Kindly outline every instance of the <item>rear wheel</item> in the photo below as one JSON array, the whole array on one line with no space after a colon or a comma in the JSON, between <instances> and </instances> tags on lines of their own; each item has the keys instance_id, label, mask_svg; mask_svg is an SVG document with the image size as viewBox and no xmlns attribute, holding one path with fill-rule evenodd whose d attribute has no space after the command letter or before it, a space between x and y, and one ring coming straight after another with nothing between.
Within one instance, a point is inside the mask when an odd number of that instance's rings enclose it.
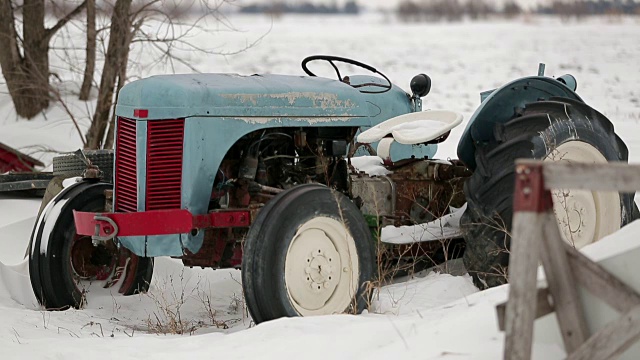
<instances>
[{"instance_id":1,"label":"rear wheel","mask_svg":"<svg viewBox=\"0 0 640 360\"><path fill-rule=\"evenodd\" d=\"M628 161L627 147L615 133L613 126L607 118L585 104L577 101L561 98L556 98L527 105L522 115L495 129L495 139L489 143L476 145L476 170L465 186L468 208L461 221L465 233L466 247L464 255L464 262L476 285L481 289L507 283L511 225L513 214L513 198L515 178L515 160L519 158L541 159L547 161L557 161L595 163L605 163L609 161ZM578 249L616 231L636 217L637 209L633 201L633 194L557 189L553 192L554 210L563 238Z\"/></svg>"},{"instance_id":2,"label":"rear wheel","mask_svg":"<svg viewBox=\"0 0 640 360\"><path fill-rule=\"evenodd\" d=\"M76 232L73 216L73 210L92 212L104 212L104 190L112 187L107 184L96 184L82 189L74 188L66 189L46 207L38 220L32 241L29 260L31 282L38 301L48 309L65 309L71 307L80 308L90 303L92 296L105 293L111 296L119 294L130 295L147 290L152 277L153 267L153 258L140 258L114 241L101 242L94 244L90 236L80 236Z\"/></svg>"},{"instance_id":3,"label":"rear wheel","mask_svg":"<svg viewBox=\"0 0 640 360\"><path fill-rule=\"evenodd\" d=\"M369 301L367 285L375 276L375 245L366 222L355 205L343 195L324 186L311 184L299 186L284 192L272 200L260 211L245 240L242 271L243 287L248 308L256 323L283 317L323 315L349 312L356 313L363 311Z\"/></svg>"}]
</instances>

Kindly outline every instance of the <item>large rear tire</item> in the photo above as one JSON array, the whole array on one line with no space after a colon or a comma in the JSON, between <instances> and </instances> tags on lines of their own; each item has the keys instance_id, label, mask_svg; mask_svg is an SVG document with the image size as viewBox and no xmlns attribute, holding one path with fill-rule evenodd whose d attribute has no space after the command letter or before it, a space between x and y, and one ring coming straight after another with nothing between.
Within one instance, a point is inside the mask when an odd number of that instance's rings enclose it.
<instances>
[{"instance_id":1,"label":"large rear tire","mask_svg":"<svg viewBox=\"0 0 640 360\"><path fill-rule=\"evenodd\" d=\"M296 187L282 193L272 200L260 212L252 225L245 241L242 268L243 288L248 309L256 323L284 317L324 315L339 313L360 313L366 308L369 299L367 285L375 276L375 244L366 222L356 206L342 194L320 185L308 184Z\"/></svg>"},{"instance_id":2,"label":"large rear tire","mask_svg":"<svg viewBox=\"0 0 640 360\"><path fill-rule=\"evenodd\" d=\"M95 247L90 237L77 235L72 210L94 212L103 212L105 201L104 190L112 188L110 184L98 183L93 185L78 184L64 190L48 204L38 219L34 231L29 254L29 267L32 286L37 299L45 308L55 310L72 307L80 308L90 303L92 295L105 290L112 295L130 295L148 290L153 271L153 258L138 257L114 241L101 242Z\"/></svg>"},{"instance_id":3,"label":"large rear tire","mask_svg":"<svg viewBox=\"0 0 640 360\"><path fill-rule=\"evenodd\" d=\"M549 161L604 163L611 161L628 162L628 148L615 133L612 123L603 115L581 102L563 98L552 98L551 100L528 104L523 113L503 125L496 126L493 141L476 145L476 170L464 187L468 208L461 221L466 242L464 263L479 289L500 285L507 282L515 175L514 161L519 158L543 159ZM553 190L554 210L564 239L578 248L598 240L614 232L638 216L632 194L567 190Z\"/></svg>"}]
</instances>

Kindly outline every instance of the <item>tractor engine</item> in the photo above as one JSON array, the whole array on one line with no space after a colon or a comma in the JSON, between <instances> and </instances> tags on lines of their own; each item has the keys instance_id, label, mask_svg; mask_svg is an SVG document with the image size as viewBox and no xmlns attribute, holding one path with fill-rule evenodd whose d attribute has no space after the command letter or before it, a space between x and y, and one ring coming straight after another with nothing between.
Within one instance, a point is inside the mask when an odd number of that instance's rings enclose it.
<instances>
[{"instance_id":1,"label":"tractor engine","mask_svg":"<svg viewBox=\"0 0 640 360\"><path fill-rule=\"evenodd\" d=\"M262 207L279 193L294 186L307 183L321 183L331 187L353 199L373 227L392 225L398 226L424 223L440 217L449 212L450 207L461 207L465 201L462 189L464 179L472 174L461 162L421 159L414 158L386 164L389 174L381 176L370 176L357 170L350 162L347 152L356 132L356 128L316 128L279 128L250 133L241 138L227 153L217 173L211 193L208 211L224 209L250 209L253 218ZM206 229L203 247L196 254L188 253L181 258L186 266L216 267L240 267L242 254L241 243L248 230L243 228Z\"/></svg>"},{"instance_id":2,"label":"tractor engine","mask_svg":"<svg viewBox=\"0 0 640 360\"><path fill-rule=\"evenodd\" d=\"M314 128L281 128L254 132L246 135L230 148L220 166L213 185L209 205L209 211L223 209L251 209L252 219L264 205L279 193L296 185L308 183L320 183L328 185L345 194L349 194L349 180L347 162L344 158L347 153L348 145L358 128L328 128L316 127ZM241 242L246 234L247 229L242 228L206 229L203 247L195 254L189 253L182 257L183 263L188 266L215 267L239 267L241 262Z\"/></svg>"}]
</instances>

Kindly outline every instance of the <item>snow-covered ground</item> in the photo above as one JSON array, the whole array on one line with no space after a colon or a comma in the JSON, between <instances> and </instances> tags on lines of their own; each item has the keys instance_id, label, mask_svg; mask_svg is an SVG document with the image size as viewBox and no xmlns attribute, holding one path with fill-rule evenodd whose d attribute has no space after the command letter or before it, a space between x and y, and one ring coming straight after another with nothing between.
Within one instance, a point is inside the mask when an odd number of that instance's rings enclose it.
<instances>
[{"instance_id":1,"label":"snow-covered ground","mask_svg":"<svg viewBox=\"0 0 640 360\"><path fill-rule=\"evenodd\" d=\"M314 318L283 319L254 326L243 308L239 270L185 269L178 261L158 258L150 294L125 298L106 295L90 303L86 309L46 313L35 306L23 257L39 204L37 200L1 198L0 207L0 357L4 359L42 358L65 359L84 357L98 359L179 358L336 358L420 358L493 359L501 357L503 334L498 331L494 305L506 299L506 286L478 293L468 276L433 274L384 287L374 299L370 313L359 316L330 316ZM331 54L349 57L371 64L389 76L393 82L407 89L411 76L424 72L433 78L433 90L425 99L425 108L450 109L463 113L466 121L479 103L479 93L517 77L535 74L538 62L546 62L548 74L572 73L578 80L578 91L584 99L614 121L617 132L629 146L632 162L640 162L640 136L637 130L640 119L640 69L640 24L636 18L613 22L603 18L565 25L554 19L531 19L497 23L403 24L379 15L362 17L285 17L277 22L265 17L232 16L231 21L242 32L209 32L193 39L200 44L232 52L265 35L258 44L237 55L216 56L185 53L189 61L203 72L272 73L301 74L300 59L313 54ZM0 142L22 149L49 164L54 153L79 148L80 140L68 116L58 105L31 121L17 119L4 85L0 85ZM155 321L183 293L187 295L180 309L182 318L191 321L192 332L184 335L159 335L149 331ZM92 106L74 100L75 78L66 64L54 57L54 66L63 81L58 85L84 131L88 125ZM170 71L164 66L147 64L149 48L133 50L133 59L140 63L131 67L129 74L142 77ZM615 249L618 240L635 241L640 225L635 223L601 243ZM439 158L455 157L457 142L465 123L439 148ZM554 345L537 344L534 353L540 359L562 358L564 351ZM176 63L176 72L188 72L184 66Z\"/></svg>"}]
</instances>

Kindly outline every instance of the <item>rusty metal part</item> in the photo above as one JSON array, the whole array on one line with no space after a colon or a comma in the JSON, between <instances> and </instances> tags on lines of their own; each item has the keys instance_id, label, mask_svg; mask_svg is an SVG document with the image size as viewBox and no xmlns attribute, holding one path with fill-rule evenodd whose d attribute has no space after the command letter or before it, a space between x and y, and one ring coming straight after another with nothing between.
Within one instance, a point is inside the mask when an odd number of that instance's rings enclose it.
<instances>
[{"instance_id":1,"label":"rusty metal part","mask_svg":"<svg viewBox=\"0 0 640 360\"><path fill-rule=\"evenodd\" d=\"M306 148L307 146L307 135L305 131L301 130L294 132L294 143L295 147L299 149Z\"/></svg>"},{"instance_id":2,"label":"rusty metal part","mask_svg":"<svg viewBox=\"0 0 640 360\"><path fill-rule=\"evenodd\" d=\"M396 203L395 199L396 187L394 182L386 176L374 177L359 175L350 175L351 191L351 196L357 203L361 204L360 209L364 214L387 218L395 216L395 207Z\"/></svg>"},{"instance_id":3,"label":"rusty metal part","mask_svg":"<svg viewBox=\"0 0 640 360\"><path fill-rule=\"evenodd\" d=\"M465 201L463 186L465 179L472 174L464 165L438 160L407 159L399 161L388 168L394 172L386 176L370 177L361 174L351 175L351 193L355 200L361 202L361 211L368 215L376 215L382 218L382 225L392 224L398 226L425 222L442 216L449 212L449 206L458 207L463 205Z\"/></svg>"},{"instance_id":4,"label":"rusty metal part","mask_svg":"<svg viewBox=\"0 0 640 360\"><path fill-rule=\"evenodd\" d=\"M463 166L459 166L439 160L419 160L393 166L393 173L387 176L396 183L398 190L395 217L395 225L404 225L423 222L427 219L439 218L449 212L449 206L458 207L463 205L465 201L463 190L464 180L471 175L470 171ZM416 207L421 208L416 212Z\"/></svg>"},{"instance_id":5,"label":"rusty metal part","mask_svg":"<svg viewBox=\"0 0 640 360\"><path fill-rule=\"evenodd\" d=\"M93 165L90 165L83 171L82 176L83 180L98 180L102 179L103 175L103 173L97 166Z\"/></svg>"},{"instance_id":6,"label":"rusty metal part","mask_svg":"<svg viewBox=\"0 0 640 360\"><path fill-rule=\"evenodd\" d=\"M244 179L250 180L254 180L257 174L258 168L258 158L248 155L244 159L241 166L240 165L238 177Z\"/></svg>"},{"instance_id":7,"label":"rusty metal part","mask_svg":"<svg viewBox=\"0 0 640 360\"><path fill-rule=\"evenodd\" d=\"M284 189L276 188L268 186L257 184L260 185L259 187L263 192L271 194L276 194L280 193L284 191Z\"/></svg>"},{"instance_id":8,"label":"rusty metal part","mask_svg":"<svg viewBox=\"0 0 640 360\"><path fill-rule=\"evenodd\" d=\"M253 224L257 216L257 215L264 205L264 203L253 203L252 205L251 203L248 209L249 210L251 223Z\"/></svg>"},{"instance_id":9,"label":"rusty metal part","mask_svg":"<svg viewBox=\"0 0 640 360\"><path fill-rule=\"evenodd\" d=\"M268 175L266 166L262 158L259 161L255 181L260 184L265 186L268 182Z\"/></svg>"},{"instance_id":10,"label":"rusty metal part","mask_svg":"<svg viewBox=\"0 0 640 360\"><path fill-rule=\"evenodd\" d=\"M219 170L216 176L216 180L219 181L237 178L239 163L241 162L237 159L226 159L222 161Z\"/></svg>"},{"instance_id":11,"label":"rusty metal part","mask_svg":"<svg viewBox=\"0 0 640 360\"><path fill-rule=\"evenodd\" d=\"M82 279L90 279L105 280L111 275L115 267L118 256L118 250L113 242L107 242L98 246L94 246L90 237L82 236L75 239L72 244L70 254L71 266L74 274Z\"/></svg>"},{"instance_id":12,"label":"rusty metal part","mask_svg":"<svg viewBox=\"0 0 640 360\"><path fill-rule=\"evenodd\" d=\"M78 150L74 152L74 155L83 162L86 167L82 173L82 178L85 180L98 180L103 178L103 173L97 165L92 164L91 160L85 154L82 149L78 149Z\"/></svg>"},{"instance_id":13,"label":"rusty metal part","mask_svg":"<svg viewBox=\"0 0 640 360\"><path fill-rule=\"evenodd\" d=\"M105 207L104 211L107 212L113 212L113 190L106 190L104 191L105 199Z\"/></svg>"},{"instance_id":14,"label":"rusty metal part","mask_svg":"<svg viewBox=\"0 0 640 360\"><path fill-rule=\"evenodd\" d=\"M348 155L347 155L349 159L354 156L356 152L360 147L364 147L369 153L369 154L373 156L377 156L377 152L376 151L370 144L366 143L364 143L356 142L352 147L351 145Z\"/></svg>"},{"instance_id":15,"label":"rusty metal part","mask_svg":"<svg viewBox=\"0 0 640 360\"><path fill-rule=\"evenodd\" d=\"M233 196L231 196L229 206L231 208L244 208L248 207L251 201L251 197L249 189L251 182L245 179L239 179L236 183L236 185L233 192L232 191Z\"/></svg>"},{"instance_id":16,"label":"rusty metal part","mask_svg":"<svg viewBox=\"0 0 640 360\"><path fill-rule=\"evenodd\" d=\"M203 244L199 251L195 254L188 252L180 258L185 266L198 267L226 268L233 267L240 267L242 255L240 241L246 234L247 229L210 229L205 232Z\"/></svg>"}]
</instances>

